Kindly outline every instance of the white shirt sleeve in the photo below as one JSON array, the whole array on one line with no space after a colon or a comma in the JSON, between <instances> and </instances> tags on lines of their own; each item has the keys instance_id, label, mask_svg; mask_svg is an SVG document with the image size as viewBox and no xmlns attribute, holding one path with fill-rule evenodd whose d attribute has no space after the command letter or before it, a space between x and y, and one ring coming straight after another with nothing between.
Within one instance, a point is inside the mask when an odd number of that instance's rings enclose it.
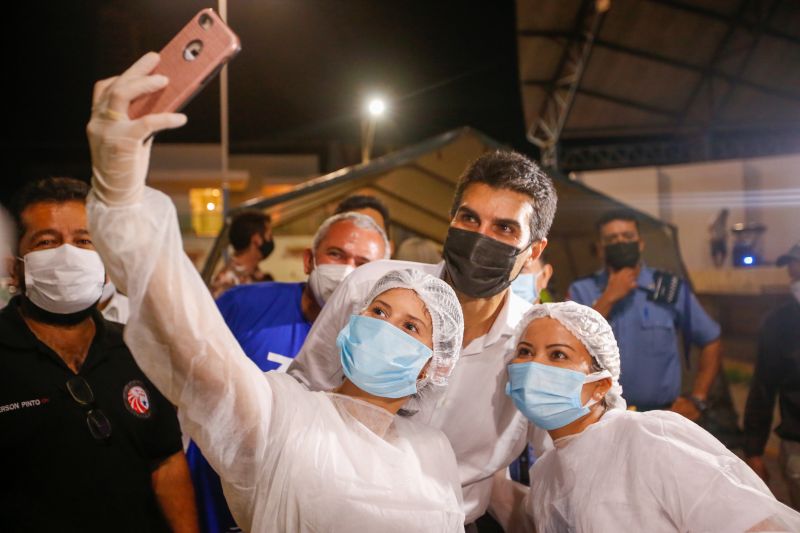
<instances>
[{"instance_id":1,"label":"white shirt sleeve","mask_svg":"<svg viewBox=\"0 0 800 533\"><path fill-rule=\"evenodd\" d=\"M113 282L129 296L131 316L124 333L125 340L140 367L166 397L179 408L185 431L196 441L211 464L227 482L245 488L252 487L258 478L257 462L264 454L273 406L272 393L262 372L244 354L222 318L208 290L183 250L175 209L168 197L148 187L140 204L109 207L91 193L87 205L91 235Z\"/></svg>"}]
</instances>

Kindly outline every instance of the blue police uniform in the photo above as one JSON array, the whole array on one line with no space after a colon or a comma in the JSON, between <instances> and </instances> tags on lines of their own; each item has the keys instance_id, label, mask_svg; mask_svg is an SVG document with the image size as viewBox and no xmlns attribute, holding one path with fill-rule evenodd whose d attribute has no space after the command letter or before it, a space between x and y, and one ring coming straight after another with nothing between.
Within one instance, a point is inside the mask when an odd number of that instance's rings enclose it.
<instances>
[{"instance_id":1,"label":"blue police uniform","mask_svg":"<svg viewBox=\"0 0 800 533\"><path fill-rule=\"evenodd\" d=\"M265 282L239 286L229 289L216 302L224 319L247 356L264 371L276 370L283 371L301 348L311 326L302 313L301 298L305 283L288 283ZM201 522L204 531L211 533L234 531L239 531L225 501L218 475L207 462L193 441L186 452L195 488Z\"/></svg>"},{"instance_id":2,"label":"blue police uniform","mask_svg":"<svg viewBox=\"0 0 800 533\"><path fill-rule=\"evenodd\" d=\"M619 346L621 359L621 382L624 396L629 405L635 406L640 410L662 408L671 405L681 392L681 367L677 334L678 330L688 333L693 344L704 346L719 338L721 328L703 309L686 284L680 291L676 302L672 304L650 301L648 289L654 285L653 270L643 264L637 282L638 287L613 306L609 320ZM608 281L608 273L604 270L576 281L569 288L569 299L591 307L604 291Z\"/></svg>"}]
</instances>

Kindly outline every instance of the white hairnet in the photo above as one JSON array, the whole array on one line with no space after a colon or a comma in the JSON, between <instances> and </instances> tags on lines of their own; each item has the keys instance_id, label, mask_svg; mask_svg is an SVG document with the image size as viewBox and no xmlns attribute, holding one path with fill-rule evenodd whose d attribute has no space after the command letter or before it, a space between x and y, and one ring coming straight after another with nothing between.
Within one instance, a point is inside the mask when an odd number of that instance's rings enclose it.
<instances>
[{"instance_id":1,"label":"white hairnet","mask_svg":"<svg viewBox=\"0 0 800 533\"><path fill-rule=\"evenodd\" d=\"M389 271L376 282L364 303L365 308L379 295L391 289L402 288L413 290L424 303L431 317L432 326L433 354L426 380L436 385L442 386L447 384L447 380L459 357L462 342L464 322L461 307L452 288L440 279L413 269Z\"/></svg>"},{"instance_id":2,"label":"white hairnet","mask_svg":"<svg viewBox=\"0 0 800 533\"><path fill-rule=\"evenodd\" d=\"M331 227L338 222L345 220L351 221L357 228L372 230L376 232L381 236L384 246L384 255L383 259L389 259L391 254L390 244L387 236L384 230L369 216L355 212L345 212L330 217L323 221L319 227L313 238L311 250L313 254L316 254L317 248L328 233Z\"/></svg>"},{"instance_id":3,"label":"white hairnet","mask_svg":"<svg viewBox=\"0 0 800 533\"><path fill-rule=\"evenodd\" d=\"M606 370L612 375L612 386L605 398L609 407L625 409L626 403L622 396L622 388L619 382L620 369L620 355L618 346L611 327L603 316L592 308L572 301L538 304L533 306L526 314L520 322L516 336L517 342L521 339L531 322L540 318L549 317L558 321L584 345L589 353L602 369Z\"/></svg>"}]
</instances>

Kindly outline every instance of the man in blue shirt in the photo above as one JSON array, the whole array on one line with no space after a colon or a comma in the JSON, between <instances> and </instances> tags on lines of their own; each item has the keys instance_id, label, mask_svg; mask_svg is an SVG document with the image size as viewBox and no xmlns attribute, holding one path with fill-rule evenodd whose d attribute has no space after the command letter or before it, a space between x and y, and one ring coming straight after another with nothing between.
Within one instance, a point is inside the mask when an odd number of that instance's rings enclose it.
<instances>
[{"instance_id":1,"label":"man in blue shirt","mask_svg":"<svg viewBox=\"0 0 800 533\"><path fill-rule=\"evenodd\" d=\"M238 286L230 289L217 300L217 304L227 324L246 354L264 371L284 371L302 346L313 322L319 314L323 305L341 281L358 266L379 259L388 259L390 247L385 233L372 218L364 214L348 212L329 217L318 229L311 246L304 254L304 272L309 275L308 282L298 283L265 282ZM198 508L204 530L211 533L239 530L227 507L218 477L192 441L187 452L189 463L196 489Z\"/></svg>"},{"instance_id":2,"label":"man in blue shirt","mask_svg":"<svg viewBox=\"0 0 800 533\"><path fill-rule=\"evenodd\" d=\"M656 409L670 409L697 421L705 409L709 390L720 367L721 357L720 327L705 312L685 282L678 291L672 304L654 296L653 290L658 272L644 265L641 259L644 243L640 236L637 216L629 211L613 211L603 216L596 224L599 254L606 267L590 276L577 280L570 286L568 298L582 304L591 306L607 318L612 327L620 348L622 371L620 380L627 403L641 411ZM681 397L681 365L677 334L680 330L692 343L702 347L697 375L689 397Z\"/></svg>"}]
</instances>

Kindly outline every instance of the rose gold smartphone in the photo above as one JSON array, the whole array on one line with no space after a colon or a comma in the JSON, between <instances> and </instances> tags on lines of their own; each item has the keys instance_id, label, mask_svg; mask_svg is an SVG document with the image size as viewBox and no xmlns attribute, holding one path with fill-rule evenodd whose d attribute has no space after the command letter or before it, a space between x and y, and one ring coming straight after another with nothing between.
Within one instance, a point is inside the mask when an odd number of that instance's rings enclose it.
<instances>
[{"instance_id":1,"label":"rose gold smartphone","mask_svg":"<svg viewBox=\"0 0 800 533\"><path fill-rule=\"evenodd\" d=\"M239 38L219 17L210 7L200 11L160 52L161 61L151 74L163 74L169 78L169 83L163 90L135 99L129 106L128 115L132 120L151 113L176 112L192 99L241 49Z\"/></svg>"}]
</instances>

